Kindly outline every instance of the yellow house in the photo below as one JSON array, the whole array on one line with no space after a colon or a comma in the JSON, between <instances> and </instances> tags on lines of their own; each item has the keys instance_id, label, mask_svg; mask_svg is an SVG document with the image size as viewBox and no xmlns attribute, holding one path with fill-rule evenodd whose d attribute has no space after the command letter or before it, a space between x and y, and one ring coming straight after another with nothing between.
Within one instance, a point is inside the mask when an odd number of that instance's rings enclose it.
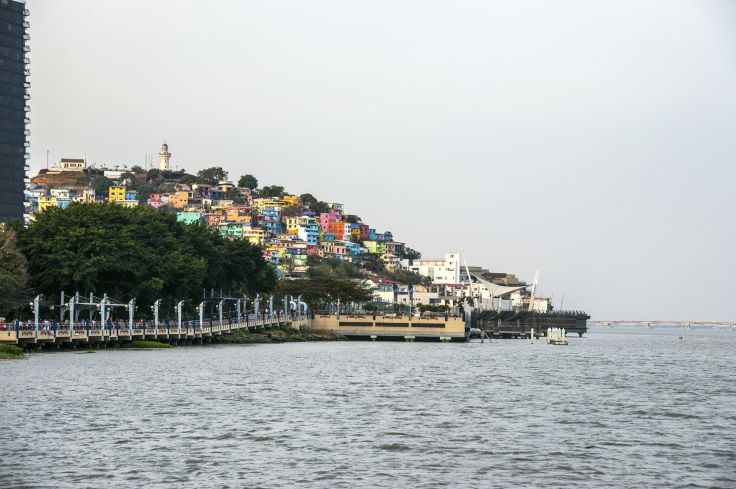
<instances>
[{"instance_id":1,"label":"yellow house","mask_svg":"<svg viewBox=\"0 0 736 489\"><path fill-rule=\"evenodd\" d=\"M169 194L169 203L170 207L178 209L185 209L188 205L189 192L184 191L178 191L173 194Z\"/></svg>"},{"instance_id":2,"label":"yellow house","mask_svg":"<svg viewBox=\"0 0 736 489\"><path fill-rule=\"evenodd\" d=\"M57 197L39 197L38 202L38 211L40 212L45 210L50 207L57 207Z\"/></svg>"},{"instance_id":3,"label":"yellow house","mask_svg":"<svg viewBox=\"0 0 736 489\"><path fill-rule=\"evenodd\" d=\"M248 223L251 221L251 217L249 213L244 211L244 209L236 207L236 208L231 207L226 209L226 220L229 222Z\"/></svg>"},{"instance_id":4,"label":"yellow house","mask_svg":"<svg viewBox=\"0 0 736 489\"><path fill-rule=\"evenodd\" d=\"M112 202L120 200L125 200L126 196L126 186L112 186L108 188L108 202Z\"/></svg>"},{"instance_id":5,"label":"yellow house","mask_svg":"<svg viewBox=\"0 0 736 489\"><path fill-rule=\"evenodd\" d=\"M296 195L283 195L283 200L285 204L285 206L299 206L300 204L300 200L298 196Z\"/></svg>"},{"instance_id":6,"label":"yellow house","mask_svg":"<svg viewBox=\"0 0 736 489\"><path fill-rule=\"evenodd\" d=\"M262 242L265 236L265 230L258 228L243 228L243 239L247 239L251 244L257 245L261 245Z\"/></svg>"},{"instance_id":7,"label":"yellow house","mask_svg":"<svg viewBox=\"0 0 736 489\"><path fill-rule=\"evenodd\" d=\"M299 217L286 217L284 220L286 227L287 234L292 235L298 235Z\"/></svg>"}]
</instances>

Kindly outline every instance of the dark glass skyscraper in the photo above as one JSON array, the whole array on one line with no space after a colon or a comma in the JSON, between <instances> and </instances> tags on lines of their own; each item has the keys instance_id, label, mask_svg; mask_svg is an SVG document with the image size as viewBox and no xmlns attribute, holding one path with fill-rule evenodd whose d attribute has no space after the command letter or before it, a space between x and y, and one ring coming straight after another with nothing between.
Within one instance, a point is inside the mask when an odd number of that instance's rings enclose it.
<instances>
[{"instance_id":1,"label":"dark glass skyscraper","mask_svg":"<svg viewBox=\"0 0 736 489\"><path fill-rule=\"evenodd\" d=\"M26 152L28 144L25 139L28 134L25 126L29 121L27 115L30 110L26 103L30 98L29 91L30 85L27 79L29 74L27 53L30 49L25 42L30 39L26 31L29 26L27 20L28 12L24 2L12 0L0 0L0 222L13 218L23 219L24 209L24 191L26 176Z\"/></svg>"}]
</instances>

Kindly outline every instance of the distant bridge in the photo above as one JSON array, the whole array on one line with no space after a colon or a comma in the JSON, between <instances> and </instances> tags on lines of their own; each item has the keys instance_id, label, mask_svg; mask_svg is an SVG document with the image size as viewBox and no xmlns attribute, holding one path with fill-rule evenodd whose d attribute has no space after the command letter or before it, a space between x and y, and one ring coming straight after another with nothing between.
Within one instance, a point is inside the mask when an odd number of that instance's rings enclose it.
<instances>
[{"instance_id":1,"label":"distant bridge","mask_svg":"<svg viewBox=\"0 0 736 489\"><path fill-rule=\"evenodd\" d=\"M731 331L736 325L736 321L719 321L697 320L591 320L587 322L609 328L617 325L630 326L641 326L645 328L651 328L655 326L669 326L680 327L683 329L691 329L695 326L708 326L714 328L718 328Z\"/></svg>"}]
</instances>

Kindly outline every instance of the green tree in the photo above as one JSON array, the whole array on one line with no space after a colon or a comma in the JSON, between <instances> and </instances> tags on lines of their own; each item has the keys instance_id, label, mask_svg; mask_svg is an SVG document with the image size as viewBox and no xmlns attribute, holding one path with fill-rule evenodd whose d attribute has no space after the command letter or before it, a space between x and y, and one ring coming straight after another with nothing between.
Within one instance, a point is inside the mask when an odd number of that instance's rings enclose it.
<instances>
[{"instance_id":1,"label":"green tree","mask_svg":"<svg viewBox=\"0 0 736 489\"><path fill-rule=\"evenodd\" d=\"M106 177L102 176L96 178L94 182L93 187L97 196L102 196L107 197L108 193L108 188L114 185L114 182Z\"/></svg>"},{"instance_id":2,"label":"green tree","mask_svg":"<svg viewBox=\"0 0 736 489\"><path fill-rule=\"evenodd\" d=\"M310 209L314 210L318 215L321 213L326 213L329 211L329 207L327 203L323 201L319 201L313 205L310 204Z\"/></svg>"},{"instance_id":3,"label":"green tree","mask_svg":"<svg viewBox=\"0 0 736 489\"><path fill-rule=\"evenodd\" d=\"M136 173L146 173L146 172L142 167L138 165L134 165L131 169L131 172Z\"/></svg>"},{"instance_id":4,"label":"green tree","mask_svg":"<svg viewBox=\"0 0 736 489\"><path fill-rule=\"evenodd\" d=\"M228 241L203 226L179 224L174 213L159 212L145 205L130 209L114 204L74 204L66 209L54 208L39 215L36 221L19 235L20 250L28 257L28 267L32 285L45 294L56 294L60 291L101 294L106 293L118 300L129 300L135 296L139 305L149 306L158 298L198 300L203 287L239 291L269 291L275 283L275 272L261 257L260 249L245 241Z\"/></svg>"},{"instance_id":5,"label":"green tree","mask_svg":"<svg viewBox=\"0 0 736 489\"><path fill-rule=\"evenodd\" d=\"M241 204L244 202L242 197L240 193L236 188L233 188L226 191L226 199L231 200L236 204Z\"/></svg>"},{"instance_id":6,"label":"green tree","mask_svg":"<svg viewBox=\"0 0 736 489\"><path fill-rule=\"evenodd\" d=\"M154 185L149 182L145 182L137 185L133 188L137 191L137 200L142 204L146 203L151 194L155 193L156 189Z\"/></svg>"},{"instance_id":7,"label":"green tree","mask_svg":"<svg viewBox=\"0 0 736 489\"><path fill-rule=\"evenodd\" d=\"M17 249L16 231L10 225L0 223L0 315L5 316L25 306L31 298L32 294L28 286L27 264L24 255Z\"/></svg>"},{"instance_id":8,"label":"green tree","mask_svg":"<svg viewBox=\"0 0 736 489\"><path fill-rule=\"evenodd\" d=\"M356 280L325 278L310 278L312 279L279 280L275 292L276 297L280 299L285 295L290 295L295 297L302 296L302 300L308 304L312 310L319 310L324 305L339 300L343 303L352 302L363 302L370 301L373 295L371 290L362 281Z\"/></svg>"},{"instance_id":9,"label":"green tree","mask_svg":"<svg viewBox=\"0 0 736 489\"><path fill-rule=\"evenodd\" d=\"M418 251L408 247L405 247L404 249L401 257L404 258L408 259L413 260L421 259L422 254Z\"/></svg>"},{"instance_id":10,"label":"green tree","mask_svg":"<svg viewBox=\"0 0 736 489\"><path fill-rule=\"evenodd\" d=\"M161 178L161 171L158 169L152 169L147 172L147 180L152 181L157 180Z\"/></svg>"},{"instance_id":11,"label":"green tree","mask_svg":"<svg viewBox=\"0 0 736 489\"><path fill-rule=\"evenodd\" d=\"M228 172L221 167L211 167L199 171L197 174L198 179L203 182L212 185L217 185L220 181L227 180Z\"/></svg>"},{"instance_id":12,"label":"green tree","mask_svg":"<svg viewBox=\"0 0 736 489\"><path fill-rule=\"evenodd\" d=\"M306 194L301 194L299 197L302 204L303 205L309 205L310 207L311 208L319 202L311 193L304 193Z\"/></svg>"},{"instance_id":13,"label":"green tree","mask_svg":"<svg viewBox=\"0 0 736 489\"><path fill-rule=\"evenodd\" d=\"M273 197L281 197L284 195L285 191L283 186L278 186L274 185L272 186L265 186L259 190L259 196L264 198Z\"/></svg>"},{"instance_id":14,"label":"green tree","mask_svg":"<svg viewBox=\"0 0 736 489\"><path fill-rule=\"evenodd\" d=\"M256 189L258 186L258 180L254 176L250 174L245 175L241 176L238 182L238 187L251 189L251 191Z\"/></svg>"}]
</instances>

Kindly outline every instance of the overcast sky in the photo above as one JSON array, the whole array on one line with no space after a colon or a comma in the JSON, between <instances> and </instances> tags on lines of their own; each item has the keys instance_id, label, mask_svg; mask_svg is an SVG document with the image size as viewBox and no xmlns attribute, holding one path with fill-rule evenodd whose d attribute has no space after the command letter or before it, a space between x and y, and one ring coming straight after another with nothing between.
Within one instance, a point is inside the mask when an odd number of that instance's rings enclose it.
<instances>
[{"instance_id":1,"label":"overcast sky","mask_svg":"<svg viewBox=\"0 0 736 489\"><path fill-rule=\"evenodd\" d=\"M469 263L514 273L530 282L536 269L541 270L541 293L554 296L554 304L585 309L596 319L736 319L736 2L727 0L505 1L346 1L31 0L32 166L35 171L63 157L86 157L90 163L143 164L146 153L157 153L164 139L169 143L173 164L190 171L221 165L234 177L251 172L265 185L277 184L294 193L310 192L322 200L342 202L366 222L433 257L452 250L463 251Z\"/></svg>"}]
</instances>

